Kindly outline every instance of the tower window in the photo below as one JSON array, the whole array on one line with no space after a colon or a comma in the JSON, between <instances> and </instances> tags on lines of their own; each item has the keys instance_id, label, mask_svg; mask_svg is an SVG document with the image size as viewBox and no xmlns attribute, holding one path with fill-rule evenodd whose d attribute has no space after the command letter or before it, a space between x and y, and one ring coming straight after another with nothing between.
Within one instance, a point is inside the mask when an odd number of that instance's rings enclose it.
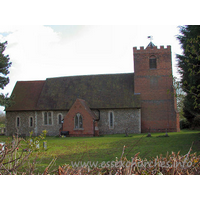
<instances>
[{"instance_id":1,"label":"tower window","mask_svg":"<svg viewBox=\"0 0 200 200\"><path fill-rule=\"evenodd\" d=\"M151 56L149 59L149 65L150 69L156 69L157 67L156 57L155 56Z\"/></svg>"}]
</instances>

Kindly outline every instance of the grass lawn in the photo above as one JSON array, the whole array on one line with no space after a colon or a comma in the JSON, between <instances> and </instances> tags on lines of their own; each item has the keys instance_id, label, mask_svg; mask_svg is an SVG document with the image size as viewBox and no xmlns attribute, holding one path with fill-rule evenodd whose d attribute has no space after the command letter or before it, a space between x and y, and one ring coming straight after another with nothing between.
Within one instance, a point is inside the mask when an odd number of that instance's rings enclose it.
<instances>
[{"instance_id":1,"label":"grass lawn","mask_svg":"<svg viewBox=\"0 0 200 200\"><path fill-rule=\"evenodd\" d=\"M197 152L197 155L200 155L200 131L184 130L178 133L168 133L169 137L157 137L160 136L164 136L166 133L151 133L152 137L146 137L147 134L130 134L129 137L125 137L125 134L108 135L97 137L46 137L47 145L47 150L41 150L38 157L36 166L37 170L41 173L49 164L53 158L57 158L55 163L52 169L58 169L58 165L71 164L72 160L74 162L83 161L97 161L100 163L103 161L115 161L116 157L121 158L122 151L124 144L126 147L124 154L129 160L137 153L140 152L139 156L144 159L145 158L149 159L156 156L161 154L165 156L167 152L171 153L173 151L177 153L179 150L181 155L185 155L189 150L193 142L192 153ZM0 136L0 142L9 139L5 136ZM38 152L34 152L32 156L35 157ZM42 142L40 145L42 146Z\"/></svg>"}]
</instances>

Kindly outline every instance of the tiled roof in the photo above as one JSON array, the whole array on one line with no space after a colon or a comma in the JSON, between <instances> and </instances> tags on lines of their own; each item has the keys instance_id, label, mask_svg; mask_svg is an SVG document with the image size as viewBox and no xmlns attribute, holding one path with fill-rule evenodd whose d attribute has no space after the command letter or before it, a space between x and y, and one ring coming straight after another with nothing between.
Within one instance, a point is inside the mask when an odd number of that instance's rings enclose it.
<instances>
[{"instance_id":1,"label":"tiled roof","mask_svg":"<svg viewBox=\"0 0 200 200\"><path fill-rule=\"evenodd\" d=\"M155 46L151 41L146 48L151 47L149 48L153 48Z\"/></svg>"},{"instance_id":2,"label":"tiled roof","mask_svg":"<svg viewBox=\"0 0 200 200\"><path fill-rule=\"evenodd\" d=\"M126 74L120 74L98 75L74 76L54 78L49 78L44 81L37 81L17 82L17 83L12 93L16 96L14 105L6 109L7 111L18 110L69 110L77 98L85 100L88 104L91 109L97 109L124 108L137 108L141 107L140 96L139 94L135 95L134 92L134 73L128 73Z\"/></svg>"},{"instance_id":3,"label":"tiled roof","mask_svg":"<svg viewBox=\"0 0 200 200\"><path fill-rule=\"evenodd\" d=\"M14 102L12 103L11 107L5 109L6 111L10 111L27 110L36 110L37 108L37 103L41 92L44 85L45 81L18 81L15 86L13 91L12 94L14 98Z\"/></svg>"}]
</instances>

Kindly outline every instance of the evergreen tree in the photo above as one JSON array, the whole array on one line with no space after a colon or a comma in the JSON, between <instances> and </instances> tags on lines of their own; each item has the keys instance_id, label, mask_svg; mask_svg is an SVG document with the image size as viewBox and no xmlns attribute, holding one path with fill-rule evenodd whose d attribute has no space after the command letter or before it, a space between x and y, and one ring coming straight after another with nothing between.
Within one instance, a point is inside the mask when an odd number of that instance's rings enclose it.
<instances>
[{"instance_id":1,"label":"evergreen tree","mask_svg":"<svg viewBox=\"0 0 200 200\"><path fill-rule=\"evenodd\" d=\"M4 55L3 52L5 51L7 43L7 41L3 43L0 43L0 89L4 89L4 88L9 82L9 77L7 76L9 73L9 69L12 63L8 61L10 61L10 59L8 55ZM7 105L9 101L8 94L4 95L5 94L0 94L0 104L1 106L5 106Z\"/></svg>"},{"instance_id":2,"label":"evergreen tree","mask_svg":"<svg viewBox=\"0 0 200 200\"><path fill-rule=\"evenodd\" d=\"M184 26L180 27L180 33L182 34L177 37L179 39L181 46L183 50L183 55L178 55L177 54L179 71L181 75L181 83L183 91L187 94L186 95L184 101L184 107L183 109L185 118L186 118L192 125L196 116L197 118L200 114L200 26L196 25L186 25L188 26Z\"/></svg>"}]
</instances>

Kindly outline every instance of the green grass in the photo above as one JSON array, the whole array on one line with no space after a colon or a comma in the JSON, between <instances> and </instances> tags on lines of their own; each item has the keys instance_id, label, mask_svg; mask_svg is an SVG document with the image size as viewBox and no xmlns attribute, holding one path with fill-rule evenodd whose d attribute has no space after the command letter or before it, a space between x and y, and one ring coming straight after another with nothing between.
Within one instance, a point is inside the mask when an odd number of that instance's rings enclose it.
<instances>
[{"instance_id":1,"label":"green grass","mask_svg":"<svg viewBox=\"0 0 200 200\"><path fill-rule=\"evenodd\" d=\"M54 157L58 158L57 159L53 168L57 169L59 165L70 164L75 161L98 161L99 163L103 161L112 161L116 160L116 157L120 158L122 153L123 146L125 145L126 147L124 154L129 160L137 153L140 152L139 156L144 159L145 158L149 159L156 156L161 154L165 156L167 152L171 153L172 151L177 153L179 150L181 155L185 155L189 150L193 142L192 152L197 152L197 155L200 155L200 131L193 131L185 130L178 133L168 133L169 137L157 137L160 136L164 136L166 133L151 133L152 137L146 137L147 134L130 134L129 137L125 137L125 134L109 135L102 136L98 137L66 137L62 138L56 137L46 137L47 145L47 151L41 150L39 156L37 160L38 164L37 165L38 171L41 172L46 168ZM0 142L3 141L8 140L8 138L4 136L0 136ZM34 157L39 152L34 152L32 156ZM42 142L40 145L42 146Z\"/></svg>"}]
</instances>

